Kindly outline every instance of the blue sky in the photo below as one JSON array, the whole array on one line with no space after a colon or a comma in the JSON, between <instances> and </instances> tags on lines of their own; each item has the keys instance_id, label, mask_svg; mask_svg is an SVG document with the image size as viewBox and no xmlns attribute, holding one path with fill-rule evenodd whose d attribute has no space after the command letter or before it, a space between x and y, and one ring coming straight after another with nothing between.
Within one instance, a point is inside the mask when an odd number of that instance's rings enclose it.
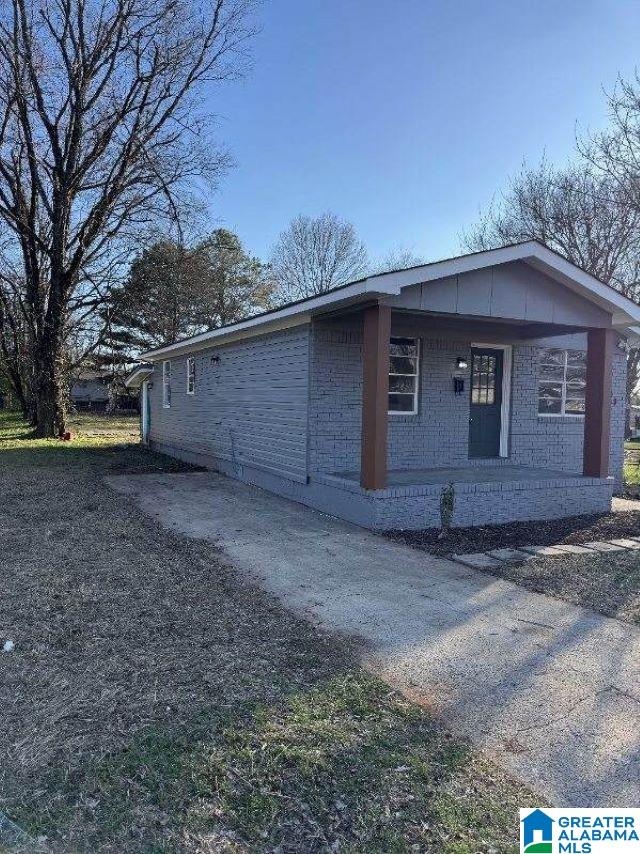
<instances>
[{"instance_id":1,"label":"blue sky","mask_svg":"<svg viewBox=\"0 0 640 854\"><path fill-rule=\"evenodd\" d=\"M598 128L607 124L603 87L611 88L619 72L629 76L640 61L640 2L573 0L484 0L267 0L257 15L262 30L253 45L254 67L249 77L211 95L210 105L219 118L218 138L228 146L237 164L211 202L215 223L236 230L250 251L266 259L274 241L293 216L331 210L353 223L374 259L400 244L431 260L459 251L459 232L477 219L478 212L524 161L536 163L545 151L549 159L560 164L573 154L576 126Z\"/></svg>"}]
</instances>

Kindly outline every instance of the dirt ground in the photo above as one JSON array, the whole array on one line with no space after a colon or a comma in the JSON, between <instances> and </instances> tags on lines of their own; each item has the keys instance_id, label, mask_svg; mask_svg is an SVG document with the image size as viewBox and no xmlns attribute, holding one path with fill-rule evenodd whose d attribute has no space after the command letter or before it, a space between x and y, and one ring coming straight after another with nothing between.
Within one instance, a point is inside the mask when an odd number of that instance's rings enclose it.
<instances>
[{"instance_id":1,"label":"dirt ground","mask_svg":"<svg viewBox=\"0 0 640 854\"><path fill-rule=\"evenodd\" d=\"M509 852L517 850L518 806L536 800L427 714L360 669L355 649L293 617L265 593L241 583L214 546L168 533L101 484L105 473L177 470L184 467L132 445L133 421L121 428L78 422L73 443L34 441L15 419L0 420L0 645L13 641L14 650L0 653L0 809L38 843L38 850L57 852L332 852Z\"/></svg>"}]
</instances>

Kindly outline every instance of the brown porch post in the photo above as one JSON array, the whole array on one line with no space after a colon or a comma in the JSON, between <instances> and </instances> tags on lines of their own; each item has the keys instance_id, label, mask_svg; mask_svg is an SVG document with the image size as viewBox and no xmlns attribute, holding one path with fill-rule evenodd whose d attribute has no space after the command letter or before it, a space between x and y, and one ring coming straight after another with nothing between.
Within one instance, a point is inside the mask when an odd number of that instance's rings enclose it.
<instances>
[{"instance_id":1,"label":"brown porch post","mask_svg":"<svg viewBox=\"0 0 640 854\"><path fill-rule=\"evenodd\" d=\"M391 308L378 304L364 310L363 351L363 381L361 459L361 486L365 489L384 489L387 481L387 445L389 366L389 351L391 324Z\"/></svg>"},{"instance_id":2,"label":"brown porch post","mask_svg":"<svg viewBox=\"0 0 640 854\"><path fill-rule=\"evenodd\" d=\"M610 329L594 329L588 330L586 389L584 436L583 475L594 477L607 477L609 473L609 458L612 376L612 358L615 339L615 332Z\"/></svg>"}]
</instances>

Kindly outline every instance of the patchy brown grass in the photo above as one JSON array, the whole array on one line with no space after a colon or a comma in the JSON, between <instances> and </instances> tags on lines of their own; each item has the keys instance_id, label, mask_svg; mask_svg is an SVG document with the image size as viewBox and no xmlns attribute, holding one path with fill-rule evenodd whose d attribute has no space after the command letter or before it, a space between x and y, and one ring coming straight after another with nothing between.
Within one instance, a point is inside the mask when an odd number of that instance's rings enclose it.
<instances>
[{"instance_id":1,"label":"patchy brown grass","mask_svg":"<svg viewBox=\"0 0 640 854\"><path fill-rule=\"evenodd\" d=\"M519 583L536 592L544 593L628 622L640 623L640 551L621 551L545 558L540 557L520 565L505 563L485 572ZM444 556L485 551L506 547L515 548L534 545L579 544L594 541L640 536L640 511L625 512L469 528L452 528L442 537L438 529L387 532L388 537L432 554Z\"/></svg>"},{"instance_id":2,"label":"patchy brown grass","mask_svg":"<svg viewBox=\"0 0 640 854\"><path fill-rule=\"evenodd\" d=\"M334 851L373 852L434 851L461 854L516 851L519 805L535 799L428 715L358 667L355 651L293 616L266 594L241 582L211 544L184 539L165 530L101 484L103 475L117 471L179 470L186 467L131 445L127 433L79 423L79 437L70 444L34 441L16 420L3 419L0 438L0 643L12 638L16 650L0 654L0 801L2 810L49 852L149 852Z\"/></svg>"}]
</instances>

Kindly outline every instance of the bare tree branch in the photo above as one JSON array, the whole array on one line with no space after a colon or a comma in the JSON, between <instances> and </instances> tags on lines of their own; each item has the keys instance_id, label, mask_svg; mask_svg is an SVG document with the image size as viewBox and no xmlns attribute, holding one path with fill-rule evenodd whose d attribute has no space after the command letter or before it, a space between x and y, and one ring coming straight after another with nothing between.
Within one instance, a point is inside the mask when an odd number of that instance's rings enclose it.
<instances>
[{"instance_id":1,"label":"bare tree branch","mask_svg":"<svg viewBox=\"0 0 640 854\"><path fill-rule=\"evenodd\" d=\"M119 263L123 244L139 239L141 233L163 222L176 221L194 178L215 182L228 166L228 160L208 139L209 120L201 107L201 88L235 78L243 69L245 47L253 32L250 24L251 0L8 0L0 10L0 228L13 237L12 250L21 267L19 308L32 332L32 357L35 364L39 427L43 435L51 435L62 423L60 368L65 338L78 320L74 313L95 308L106 294L87 284L95 279L96 269Z\"/></svg>"},{"instance_id":2,"label":"bare tree branch","mask_svg":"<svg viewBox=\"0 0 640 854\"><path fill-rule=\"evenodd\" d=\"M339 219L335 214L327 212L315 218L300 215L293 220L286 231L282 232L272 254L271 264L274 277L278 287L278 297L284 302L322 293L366 274L368 265L366 250L358 238L352 225Z\"/></svg>"}]
</instances>

